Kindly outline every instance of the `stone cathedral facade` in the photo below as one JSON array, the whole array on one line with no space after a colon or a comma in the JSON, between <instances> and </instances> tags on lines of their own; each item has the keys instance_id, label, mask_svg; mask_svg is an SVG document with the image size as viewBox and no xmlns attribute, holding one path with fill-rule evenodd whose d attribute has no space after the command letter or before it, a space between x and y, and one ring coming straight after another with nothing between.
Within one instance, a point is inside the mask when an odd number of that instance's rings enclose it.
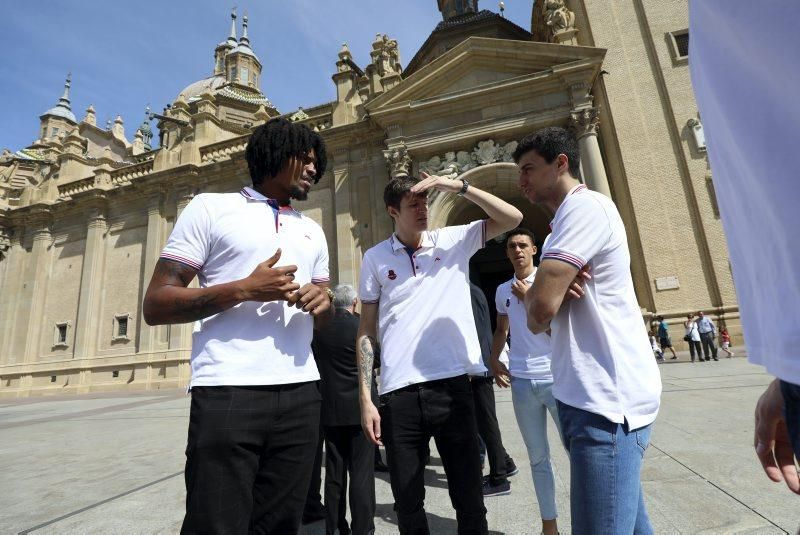
<instances>
[{"instance_id":1,"label":"stone cathedral facade","mask_svg":"<svg viewBox=\"0 0 800 535\"><path fill-rule=\"evenodd\" d=\"M155 130L146 119L128 140L122 118L100 127L91 105L80 120L71 108L69 77L57 105L40 116L39 138L27 147L0 155L0 397L182 387L188 383L192 325L150 327L142 321L142 298L156 261L179 213L198 192L231 192L249 183L243 149L254 126L280 114L307 124L326 138L330 169L298 208L321 224L328 239L332 283L357 283L362 252L390 234L393 228L381 198L389 176L424 171L456 177L468 171L472 183L498 195L520 208L541 245L551 216L530 204L519 193L511 153L521 137L548 124L573 127L579 137L584 182L615 200L625 221L632 255L632 271L644 321L663 314L672 325L673 342L680 344L686 312L703 310L728 327L736 341L741 331L728 256L688 70L688 9L686 0L536 0L527 29L494 12L479 9L477 0L437 0L442 19L406 65L401 62L400 43L386 35L352 46L370 47L370 64L357 66L347 46L331 51L332 101L280 113L262 91L261 64L248 36L246 16L239 27L233 15L230 36L215 47L208 77L187 85L157 119ZM492 242L472 259L473 276L489 296L511 273L500 242ZM429 216L434 226L458 224L480 217L479 209L455 195L433 197ZM154 129L161 141L153 148Z\"/></svg>"}]
</instances>

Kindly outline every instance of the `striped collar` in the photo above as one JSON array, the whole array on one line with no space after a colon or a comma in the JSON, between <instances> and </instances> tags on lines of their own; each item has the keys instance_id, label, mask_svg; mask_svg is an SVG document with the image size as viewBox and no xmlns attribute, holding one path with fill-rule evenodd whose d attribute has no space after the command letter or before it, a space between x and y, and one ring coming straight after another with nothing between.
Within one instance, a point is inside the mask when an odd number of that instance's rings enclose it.
<instances>
[{"instance_id":1,"label":"striped collar","mask_svg":"<svg viewBox=\"0 0 800 535\"><path fill-rule=\"evenodd\" d=\"M567 195L568 196L583 191L588 189L586 185L582 183L580 183L572 188Z\"/></svg>"},{"instance_id":2,"label":"striped collar","mask_svg":"<svg viewBox=\"0 0 800 535\"><path fill-rule=\"evenodd\" d=\"M250 200L262 202L267 202L271 207L280 211L288 211L297 212L290 204L281 206L279 205L277 200L269 198L257 191L249 187L244 187L240 192L241 195Z\"/></svg>"},{"instance_id":3,"label":"striped collar","mask_svg":"<svg viewBox=\"0 0 800 535\"><path fill-rule=\"evenodd\" d=\"M574 194L579 193L585 191L589 191L587 186L583 183L579 183L570 190L566 195L565 199ZM552 232L552 219L549 224L549 228ZM563 200L562 203L563 206ZM560 205L559 208L560 210Z\"/></svg>"},{"instance_id":4,"label":"striped collar","mask_svg":"<svg viewBox=\"0 0 800 535\"><path fill-rule=\"evenodd\" d=\"M391 245L394 251L402 250L406 248L406 247L399 239L394 232L389 239ZM424 231L422 235L422 239L419 248L429 248L434 246L433 240L432 240L428 231Z\"/></svg>"}]
</instances>

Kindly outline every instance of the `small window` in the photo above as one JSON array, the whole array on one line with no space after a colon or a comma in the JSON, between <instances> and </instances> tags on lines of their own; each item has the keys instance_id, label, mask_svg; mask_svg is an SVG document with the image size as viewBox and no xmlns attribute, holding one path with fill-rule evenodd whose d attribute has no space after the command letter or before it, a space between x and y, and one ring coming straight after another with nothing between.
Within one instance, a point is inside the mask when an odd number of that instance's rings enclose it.
<instances>
[{"instance_id":1,"label":"small window","mask_svg":"<svg viewBox=\"0 0 800 535\"><path fill-rule=\"evenodd\" d=\"M230 80L235 82L237 74L237 70L236 66L232 66L230 69Z\"/></svg>"},{"instance_id":2,"label":"small window","mask_svg":"<svg viewBox=\"0 0 800 535\"><path fill-rule=\"evenodd\" d=\"M241 83L246 84L249 82L248 75L249 77L249 70L248 68L242 67L241 69L241 73L240 77Z\"/></svg>"},{"instance_id":3,"label":"small window","mask_svg":"<svg viewBox=\"0 0 800 535\"><path fill-rule=\"evenodd\" d=\"M222 55L220 55L217 59L217 70L221 72L224 72L224 67L223 62L224 64L224 59Z\"/></svg>"},{"instance_id":4,"label":"small window","mask_svg":"<svg viewBox=\"0 0 800 535\"><path fill-rule=\"evenodd\" d=\"M128 334L130 326L130 314L116 314L114 317L112 337L112 341L125 341L129 340Z\"/></svg>"},{"instance_id":5,"label":"small window","mask_svg":"<svg viewBox=\"0 0 800 535\"><path fill-rule=\"evenodd\" d=\"M53 344L54 349L59 348L64 348L68 346L67 340L68 336L69 326L70 328L69 322L60 322L56 324L55 328Z\"/></svg>"},{"instance_id":6,"label":"small window","mask_svg":"<svg viewBox=\"0 0 800 535\"><path fill-rule=\"evenodd\" d=\"M689 36L688 29L678 31L669 33L670 40L674 59L679 60L684 60L688 59L689 51Z\"/></svg>"},{"instance_id":7,"label":"small window","mask_svg":"<svg viewBox=\"0 0 800 535\"><path fill-rule=\"evenodd\" d=\"M119 371L117 370L113 370L112 373L112 377L114 378L118 378L119 376Z\"/></svg>"},{"instance_id":8,"label":"small window","mask_svg":"<svg viewBox=\"0 0 800 535\"><path fill-rule=\"evenodd\" d=\"M57 379L57 376L53 375L50 378L50 382L53 383L55 383Z\"/></svg>"},{"instance_id":9,"label":"small window","mask_svg":"<svg viewBox=\"0 0 800 535\"><path fill-rule=\"evenodd\" d=\"M51 129L51 137L56 137L59 131L59 128L55 128L55 127Z\"/></svg>"}]
</instances>

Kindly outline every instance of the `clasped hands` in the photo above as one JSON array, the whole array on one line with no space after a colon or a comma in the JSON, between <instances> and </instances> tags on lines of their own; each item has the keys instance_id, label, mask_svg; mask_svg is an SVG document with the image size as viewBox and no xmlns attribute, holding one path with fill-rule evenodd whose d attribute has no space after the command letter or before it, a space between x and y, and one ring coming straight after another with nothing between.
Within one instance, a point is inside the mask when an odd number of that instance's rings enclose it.
<instances>
[{"instance_id":1,"label":"clasped hands","mask_svg":"<svg viewBox=\"0 0 800 535\"><path fill-rule=\"evenodd\" d=\"M294 306L316 317L328 311L331 305L330 299L327 293L323 288L312 283L308 283L302 286L294 282L297 265L274 267L281 255L281 249L277 249L274 255L267 260L259 264L249 276L241 281L240 288L242 301L258 301L263 302L284 300L288 302L289 306Z\"/></svg>"}]
</instances>

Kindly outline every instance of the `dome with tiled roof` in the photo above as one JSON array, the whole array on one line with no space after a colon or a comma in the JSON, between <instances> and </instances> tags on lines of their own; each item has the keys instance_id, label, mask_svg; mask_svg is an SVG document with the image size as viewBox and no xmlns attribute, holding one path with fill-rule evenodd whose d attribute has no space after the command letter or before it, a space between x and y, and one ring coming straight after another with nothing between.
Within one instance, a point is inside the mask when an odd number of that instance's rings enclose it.
<instances>
[{"instance_id":1,"label":"dome with tiled roof","mask_svg":"<svg viewBox=\"0 0 800 535\"><path fill-rule=\"evenodd\" d=\"M41 117L52 116L64 118L74 123L78 123L76 117L71 109L69 95L71 83L71 74L68 74L66 79L64 92L62 96L54 107L46 111Z\"/></svg>"}]
</instances>

